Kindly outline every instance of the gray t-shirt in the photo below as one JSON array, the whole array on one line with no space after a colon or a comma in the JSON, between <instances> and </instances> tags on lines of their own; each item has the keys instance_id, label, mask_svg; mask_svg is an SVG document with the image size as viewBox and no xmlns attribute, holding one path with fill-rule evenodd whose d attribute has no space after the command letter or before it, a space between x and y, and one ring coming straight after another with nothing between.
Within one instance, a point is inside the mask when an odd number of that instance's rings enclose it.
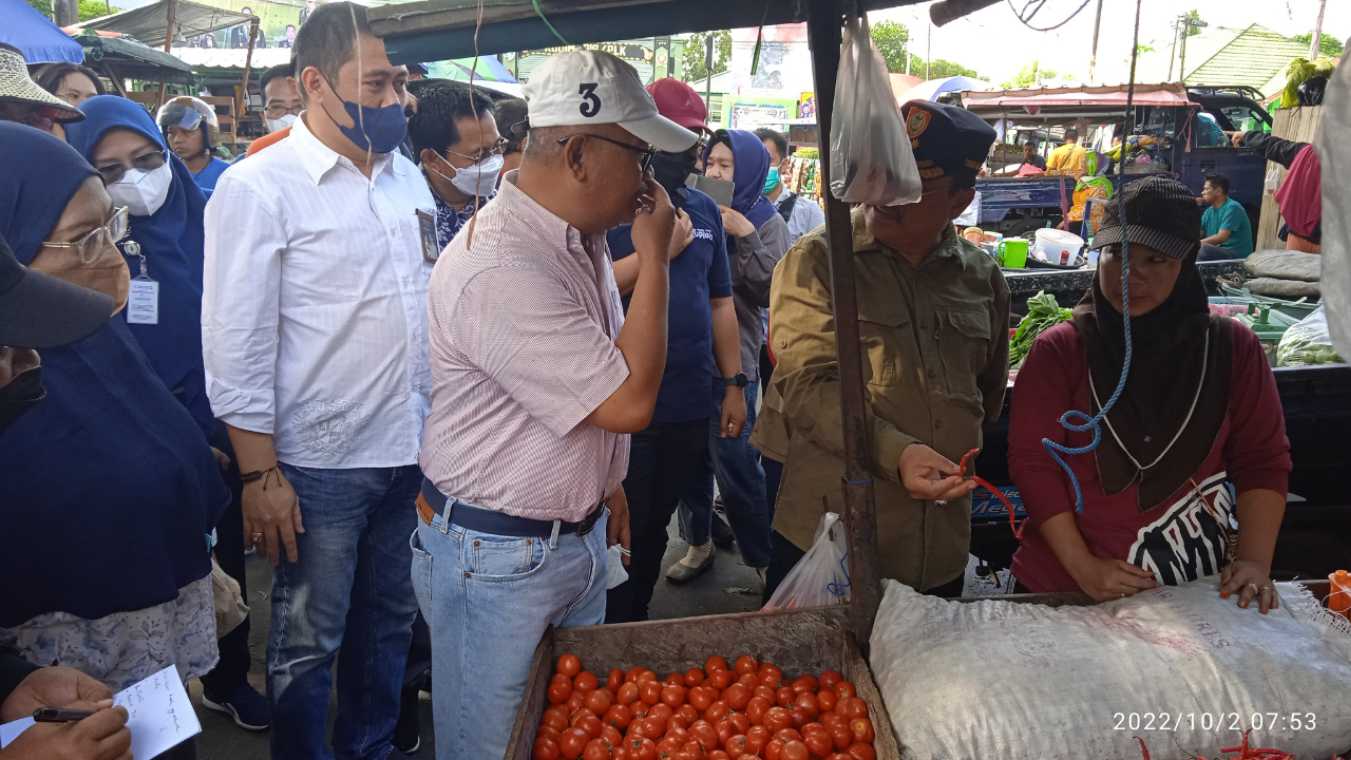
<instances>
[{"instance_id":1,"label":"gray t-shirt","mask_svg":"<svg viewBox=\"0 0 1351 760\"><path fill-rule=\"evenodd\" d=\"M731 262L734 302L740 334L742 371L752 383L758 380L760 348L765 340L764 316L769 302L770 287L774 268L792 244L787 223L776 213L760 226L756 232L743 238L733 238Z\"/></svg>"}]
</instances>

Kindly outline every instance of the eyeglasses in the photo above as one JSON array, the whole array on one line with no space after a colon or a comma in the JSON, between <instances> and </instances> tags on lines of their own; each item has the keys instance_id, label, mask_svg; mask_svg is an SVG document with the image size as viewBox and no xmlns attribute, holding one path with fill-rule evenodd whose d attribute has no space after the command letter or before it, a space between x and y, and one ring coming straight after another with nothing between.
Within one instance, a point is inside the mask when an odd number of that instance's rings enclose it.
<instances>
[{"instance_id":1,"label":"eyeglasses","mask_svg":"<svg viewBox=\"0 0 1351 760\"><path fill-rule=\"evenodd\" d=\"M290 107L283 104L270 104L265 108L264 113L268 118L275 119L279 119L286 115L294 115L298 116L303 110L303 105L297 105Z\"/></svg>"},{"instance_id":2,"label":"eyeglasses","mask_svg":"<svg viewBox=\"0 0 1351 760\"><path fill-rule=\"evenodd\" d=\"M492 146L480 150L474 154L463 154L455 151L447 150L447 154L459 157L474 163L478 163L492 156L503 155L510 142L507 138L499 138Z\"/></svg>"},{"instance_id":3,"label":"eyeglasses","mask_svg":"<svg viewBox=\"0 0 1351 760\"><path fill-rule=\"evenodd\" d=\"M97 170L106 185L114 184L122 180L128 170L135 169L144 172L150 172L162 167L167 161L167 153L163 150L135 157L131 161L131 167L124 164L117 164L98 167Z\"/></svg>"},{"instance_id":4,"label":"eyeglasses","mask_svg":"<svg viewBox=\"0 0 1351 760\"><path fill-rule=\"evenodd\" d=\"M96 260L104 247L118 243L125 239L129 231L129 217L128 208L118 206L105 224L92 230L77 241L69 242L43 241L42 247L64 249L75 249L82 264L90 265Z\"/></svg>"},{"instance_id":5,"label":"eyeglasses","mask_svg":"<svg viewBox=\"0 0 1351 760\"><path fill-rule=\"evenodd\" d=\"M640 169L645 174L650 169L653 159L656 153L656 149L650 146L641 147L600 135L588 133L578 133L558 139L558 144L562 145L574 137L590 138L600 140L640 154Z\"/></svg>"}]
</instances>

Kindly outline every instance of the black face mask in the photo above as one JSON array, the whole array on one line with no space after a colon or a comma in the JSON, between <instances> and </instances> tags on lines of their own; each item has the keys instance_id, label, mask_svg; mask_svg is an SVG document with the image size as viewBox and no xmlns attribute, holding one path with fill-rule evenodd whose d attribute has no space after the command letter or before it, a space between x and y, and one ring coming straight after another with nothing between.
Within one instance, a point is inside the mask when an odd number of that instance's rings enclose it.
<instances>
[{"instance_id":1,"label":"black face mask","mask_svg":"<svg viewBox=\"0 0 1351 760\"><path fill-rule=\"evenodd\" d=\"M36 406L47 395L41 381L41 367L37 366L25 371L14 377L9 384L0 389L0 432L5 429L22 414Z\"/></svg>"},{"instance_id":2,"label":"black face mask","mask_svg":"<svg viewBox=\"0 0 1351 760\"><path fill-rule=\"evenodd\" d=\"M676 190L685 186L685 180L694 169L696 157L694 151L687 151L682 153L673 153L659 152L654 155L652 166L656 181L661 184L668 194L674 195Z\"/></svg>"}]
</instances>

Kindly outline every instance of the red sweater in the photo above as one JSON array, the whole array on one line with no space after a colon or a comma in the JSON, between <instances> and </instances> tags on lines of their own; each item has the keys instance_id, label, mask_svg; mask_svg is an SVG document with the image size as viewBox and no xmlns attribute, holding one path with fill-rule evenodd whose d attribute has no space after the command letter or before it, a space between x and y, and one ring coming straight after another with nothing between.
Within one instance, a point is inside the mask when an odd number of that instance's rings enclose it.
<instances>
[{"instance_id":1,"label":"red sweater","mask_svg":"<svg viewBox=\"0 0 1351 760\"><path fill-rule=\"evenodd\" d=\"M1259 488L1286 493L1291 463L1283 413L1274 378L1257 336L1247 329L1235 330L1228 410L1210 452L1193 477L1199 489L1188 483L1160 504L1142 513L1137 502L1137 485L1111 497L1104 492L1092 454L1068 458L1080 482L1084 498L1084 510L1077 515L1077 524L1090 550L1098 557L1122 559L1154 573L1157 582L1173 585L1219 572L1226 551L1217 520L1236 525L1236 494ZM1066 432L1057 421L1066 409L1093 410L1087 375L1087 357L1079 335L1070 323L1063 323L1040 335L1018 373L1012 400L1009 440L1010 472L1031 519L1012 566L1018 581L1036 593L1080 590L1039 532L1040 523L1060 513L1074 511L1074 495L1068 478L1041 445L1044 436L1073 447L1087 445L1092 435ZM1104 424L1103 439L1110 437Z\"/></svg>"}]
</instances>

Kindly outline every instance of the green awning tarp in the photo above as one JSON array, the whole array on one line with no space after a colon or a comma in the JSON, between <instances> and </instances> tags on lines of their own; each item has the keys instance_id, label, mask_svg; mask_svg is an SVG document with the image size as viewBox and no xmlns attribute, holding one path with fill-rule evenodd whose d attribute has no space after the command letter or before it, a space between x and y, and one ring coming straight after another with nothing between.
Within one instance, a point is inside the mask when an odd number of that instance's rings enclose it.
<instances>
[{"instance_id":1,"label":"green awning tarp","mask_svg":"<svg viewBox=\"0 0 1351 760\"><path fill-rule=\"evenodd\" d=\"M190 65L167 53L132 40L86 33L75 39L85 48L85 63L114 76L149 81L182 84L192 84L193 72Z\"/></svg>"}]
</instances>

